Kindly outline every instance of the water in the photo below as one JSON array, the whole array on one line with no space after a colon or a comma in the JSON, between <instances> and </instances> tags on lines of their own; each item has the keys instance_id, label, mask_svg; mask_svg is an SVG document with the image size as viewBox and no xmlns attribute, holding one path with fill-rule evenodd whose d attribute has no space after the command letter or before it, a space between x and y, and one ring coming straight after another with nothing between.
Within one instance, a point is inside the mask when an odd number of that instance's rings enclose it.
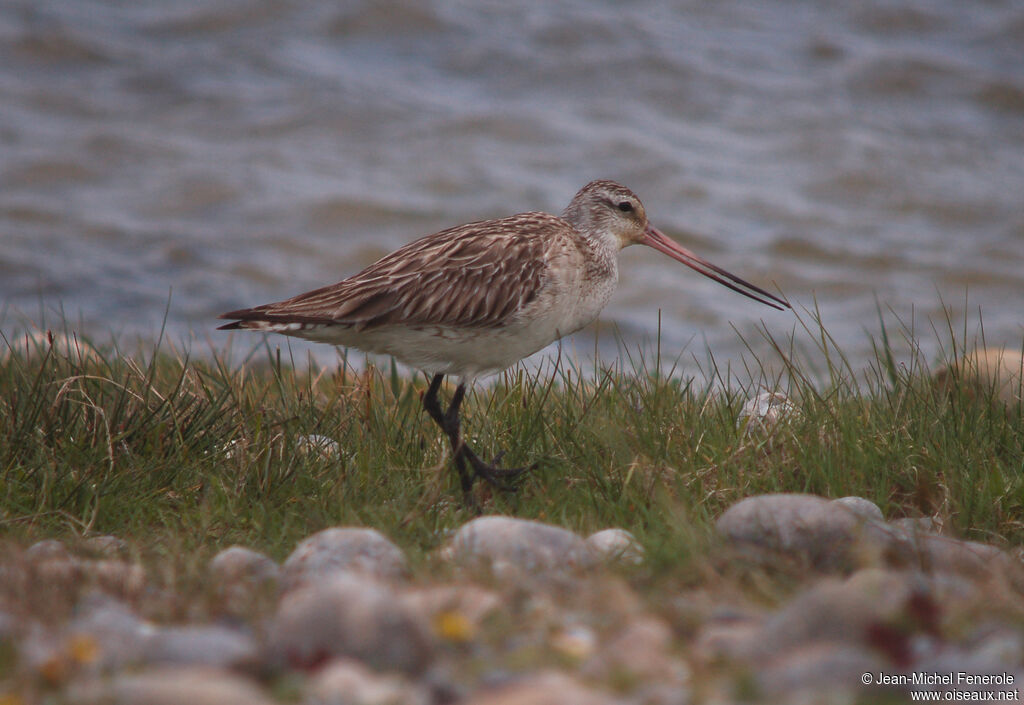
<instances>
[{"instance_id":1,"label":"water","mask_svg":"<svg viewBox=\"0 0 1024 705\"><path fill-rule=\"evenodd\" d=\"M88 336L155 339L165 321L172 340L222 346L225 338L213 330L218 312L280 299L340 279L419 235L462 222L535 209L559 212L582 184L596 177L615 178L638 192L655 224L702 255L753 282L781 289L799 310L818 307L825 325L856 366L872 356L867 331L878 333L877 305L892 319L914 320L924 337L949 305L954 324L976 331L980 313L988 343L1020 344L1024 331L1024 8L1019 0L838 3L784 1L483 3L410 0L351 2L254 0L128 1L5 0L0 5L0 292L4 333L68 316ZM629 345L654 338L660 309L663 355L738 360L750 342L760 352L756 328L805 337L792 318L739 297L644 247L624 252L620 289L603 316L601 345L612 345L613 327ZM583 335L575 342L584 353L594 345Z\"/></svg>"}]
</instances>

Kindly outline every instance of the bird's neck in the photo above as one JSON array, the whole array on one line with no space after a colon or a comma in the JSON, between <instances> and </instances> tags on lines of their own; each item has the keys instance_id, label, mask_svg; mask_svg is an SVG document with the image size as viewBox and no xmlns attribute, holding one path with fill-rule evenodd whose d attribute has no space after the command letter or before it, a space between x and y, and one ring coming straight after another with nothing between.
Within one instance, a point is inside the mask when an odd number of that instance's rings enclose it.
<instances>
[{"instance_id":1,"label":"bird's neck","mask_svg":"<svg viewBox=\"0 0 1024 705\"><path fill-rule=\"evenodd\" d=\"M608 278L617 281L617 272L618 254L621 248L618 238L609 232L591 231L580 233L581 251L583 253L587 271L589 277L597 279Z\"/></svg>"}]
</instances>

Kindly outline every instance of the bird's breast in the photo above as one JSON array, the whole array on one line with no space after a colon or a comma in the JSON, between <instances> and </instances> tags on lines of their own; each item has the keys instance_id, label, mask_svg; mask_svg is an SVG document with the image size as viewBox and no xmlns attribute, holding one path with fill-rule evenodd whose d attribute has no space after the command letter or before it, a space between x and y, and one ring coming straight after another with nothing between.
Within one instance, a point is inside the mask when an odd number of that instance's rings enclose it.
<instances>
[{"instance_id":1,"label":"bird's breast","mask_svg":"<svg viewBox=\"0 0 1024 705\"><path fill-rule=\"evenodd\" d=\"M557 329L559 336L574 332L594 321L610 299L616 287L618 279L617 263L614 257L600 258L582 257L575 251L564 257L553 260L545 284L537 302L537 308L544 310L540 317L547 318L551 329Z\"/></svg>"}]
</instances>

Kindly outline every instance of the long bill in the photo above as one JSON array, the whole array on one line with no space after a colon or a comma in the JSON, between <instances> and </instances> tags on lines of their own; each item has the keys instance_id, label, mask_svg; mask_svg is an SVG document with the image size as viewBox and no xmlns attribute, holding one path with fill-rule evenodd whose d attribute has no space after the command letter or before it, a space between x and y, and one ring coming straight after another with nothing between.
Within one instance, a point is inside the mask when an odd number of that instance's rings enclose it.
<instances>
[{"instance_id":1,"label":"long bill","mask_svg":"<svg viewBox=\"0 0 1024 705\"><path fill-rule=\"evenodd\" d=\"M713 264L680 245L652 226L648 226L642 243L653 248L686 265L701 274L747 297L781 311L791 307L789 303Z\"/></svg>"}]
</instances>

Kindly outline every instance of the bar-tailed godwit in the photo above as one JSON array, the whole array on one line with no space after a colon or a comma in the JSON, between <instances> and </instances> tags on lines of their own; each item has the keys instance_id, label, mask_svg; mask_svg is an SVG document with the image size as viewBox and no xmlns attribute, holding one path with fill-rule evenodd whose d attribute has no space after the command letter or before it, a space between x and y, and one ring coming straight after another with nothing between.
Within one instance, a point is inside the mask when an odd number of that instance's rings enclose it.
<instances>
[{"instance_id":1,"label":"bar-tailed godwit","mask_svg":"<svg viewBox=\"0 0 1024 705\"><path fill-rule=\"evenodd\" d=\"M461 437L459 412L467 387L478 377L503 370L554 341L591 323L610 299L618 281L618 251L635 243L650 246L733 290L776 309L789 308L789 303L714 265L686 249L649 224L642 203L631 190L612 181L598 179L581 188L560 217L537 211L457 226L415 240L345 280L280 302L225 313L219 317L234 320L220 329L249 329L271 332L388 355L433 376L422 405L448 437L463 491L467 496L477 476L499 486L524 469L506 469L480 459ZM455 375L460 379L447 410L442 409L437 396L445 375Z\"/></svg>"}]
</instances>

